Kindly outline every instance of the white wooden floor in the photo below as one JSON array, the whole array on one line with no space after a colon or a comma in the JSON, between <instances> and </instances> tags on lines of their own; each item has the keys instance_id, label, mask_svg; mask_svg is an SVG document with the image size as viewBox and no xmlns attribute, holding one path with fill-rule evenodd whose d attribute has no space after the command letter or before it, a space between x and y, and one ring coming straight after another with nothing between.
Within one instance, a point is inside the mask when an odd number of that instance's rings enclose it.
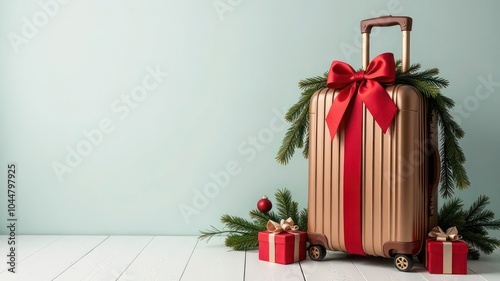
<instances>
[{"instance_id":1,"label":"white wooden floor","mask_svg":"<svg viewBox=\"0 0 500 281\"><path fill-rule=\"evenodd\" d=\"M288 265L274 264L258 260L258 250L243 252L230 251L223 244L223 240L218 238L213 239L208 243L199 240L195 237L139 236L17 236L18 249L16 275L7 271L6 256L8 247L5 235L1 237L0 252L4 261L0 267L0 280L14 280L35 281L54 280L58 281L97 280L143 281L141 280L224 281L244 280L249 281L282 280L292 281L337 280L406 280L410 281L425 280L466 280L471 281L500 280L500 250L489 256L483 255L479 261L468 261L468 275L431 275L417 261L411 273L398 272L393 266L390 259L354 256L339 253L329 252L324 261L316 262L308 259L302 262Z\"/></svg>"}]
</instances>

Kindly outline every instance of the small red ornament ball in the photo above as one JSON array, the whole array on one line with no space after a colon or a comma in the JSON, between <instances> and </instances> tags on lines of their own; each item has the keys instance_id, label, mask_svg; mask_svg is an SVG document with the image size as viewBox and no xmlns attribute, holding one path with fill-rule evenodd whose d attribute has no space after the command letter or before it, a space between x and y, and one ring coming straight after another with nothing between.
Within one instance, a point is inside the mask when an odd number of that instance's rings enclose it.
<instances>
[{"instance_id":1,"label":"small red ornament ball","mask_svg":"<svg viewBox=\"0 0 500 281\"><path fill-rule=\"evenodd\" d=\"M258 210L265 213L265 212L269 212L272 208L272 202L266 197L268 196L262 196L264 197L257 202L257 206Z\"/></svg>"}]
</instances>

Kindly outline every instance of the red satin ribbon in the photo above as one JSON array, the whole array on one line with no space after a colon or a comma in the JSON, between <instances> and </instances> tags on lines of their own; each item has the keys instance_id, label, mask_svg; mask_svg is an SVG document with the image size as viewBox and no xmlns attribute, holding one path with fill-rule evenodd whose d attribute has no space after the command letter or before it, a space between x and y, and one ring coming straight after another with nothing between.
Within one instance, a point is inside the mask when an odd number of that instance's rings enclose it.
<instances>
[{"instance_id":1,"label":"red satin ribbon","mask_svg":"<svg viewBox=\"0 0 500 281\"><path fill-rule=\"evenodd\" d=\"M363 102L385 134L397 111L397 107L387 93L381 83L386 84L395 83L395 64L393 54L385 53L378 56L370 63L365 71L356 72L351 66L343 62L334 61L328 75L327 88L341 89L334 101L326 118L331 137L333 139L342 120L348 118L349 122L345 122L344 158L344 185L343 189L344 197L343 201L344 207L344 240L347 252L361 255L365 255L362 244L361 205L362 198L361 194L362 172L361 162L362 156L362 150Z\"/></svg>"}]
</instances>

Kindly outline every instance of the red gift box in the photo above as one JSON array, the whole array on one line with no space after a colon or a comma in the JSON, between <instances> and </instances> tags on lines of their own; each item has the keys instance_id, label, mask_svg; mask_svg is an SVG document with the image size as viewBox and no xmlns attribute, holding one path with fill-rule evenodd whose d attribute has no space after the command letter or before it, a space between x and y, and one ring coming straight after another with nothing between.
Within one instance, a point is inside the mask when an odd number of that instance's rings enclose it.
<instances>
[{"instance_id":1,"label":"red gift box","mask_svg":"<svg viewBox=\"0 0 500 281\"><path fill-rule=\"evenodd\" d=\"M430 274L467 274L467 260L468 244L462 241L444 242L430 239L427 242L427 252L426 267Z\"/></svg>"},{"instance_id":2,"label":"red gift box","mask_svg":"<svg viewBox=\"0 0 500 281\"><path fill-rule=\"evenodd\" d=\"M303 260L306 258L306 247L307 233L302 231L275 233L267 231L258 232L259 248L259 258L260 260L283 264L288 264Z\"/></svg>"}]
</instances>

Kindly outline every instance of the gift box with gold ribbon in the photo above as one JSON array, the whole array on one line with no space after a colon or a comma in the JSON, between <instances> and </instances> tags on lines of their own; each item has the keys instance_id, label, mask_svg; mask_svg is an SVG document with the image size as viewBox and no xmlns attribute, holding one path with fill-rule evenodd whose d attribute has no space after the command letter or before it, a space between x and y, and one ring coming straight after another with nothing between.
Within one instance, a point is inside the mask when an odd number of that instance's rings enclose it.
<instances>
[{"instance_id":1,"label":"gift box with gold ribbon","mask_svg":"<svg viewBox=\"0 0 500 281\"><path fill-rule=\"evenodd\" d=\"M435 227L429 234L429 238L426 245L427 249L426 267L430 274L467 274L467 260L468 246L461 238L456 227L449 228L445 233L440 227Z\"/></svg>"},{"instance_id":2,"label":"gift box with gold ribbon","mask_svg":"<svg viewBox=\"0 0 500 281\"><path fill-rule=\"evenodd\" d=\"M279 223L270 220L267 224L267 231L262 231L258 233L259 247L259 259L265 261L282 264L288 264L303 260L306 258L306 249L307 233L298 230L298 226L296 226L291 218L286 219L288 220L283 220Z\"/></svg>"}]
</instances>

